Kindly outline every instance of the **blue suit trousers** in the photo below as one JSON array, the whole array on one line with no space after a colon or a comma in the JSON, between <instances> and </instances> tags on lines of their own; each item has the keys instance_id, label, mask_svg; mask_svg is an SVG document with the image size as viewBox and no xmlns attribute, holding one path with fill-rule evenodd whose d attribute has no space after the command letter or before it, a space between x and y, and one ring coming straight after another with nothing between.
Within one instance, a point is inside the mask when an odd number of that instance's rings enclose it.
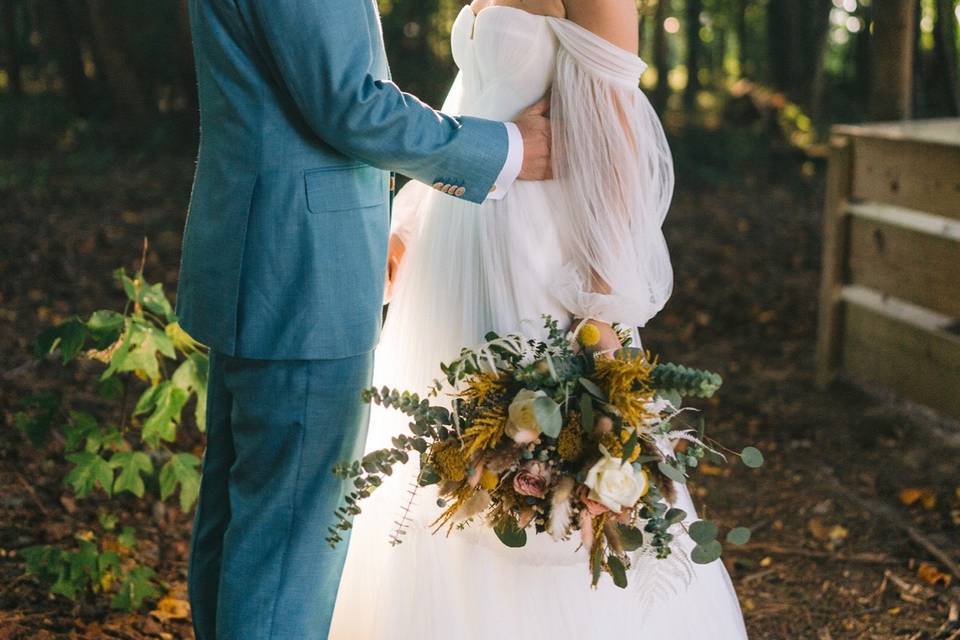
<instances>
[{"instance_id":1,"label":"blue suit trousers","mask_svg":"<svg viewBox=\"0 0 960 640\"><path fill-rule=\"evenodd\" d=\"M208 437L199 502L192 537L189 573L189 591L197 640L306 640L327 638L348 542L332 550L323 538L349 485L332 474L334 464L361 456L370 412L361 399L361 391L371 383L373 352L343 359L269 361L238 358L211 351L208 394Z\"/></svg>"}]
</instances>

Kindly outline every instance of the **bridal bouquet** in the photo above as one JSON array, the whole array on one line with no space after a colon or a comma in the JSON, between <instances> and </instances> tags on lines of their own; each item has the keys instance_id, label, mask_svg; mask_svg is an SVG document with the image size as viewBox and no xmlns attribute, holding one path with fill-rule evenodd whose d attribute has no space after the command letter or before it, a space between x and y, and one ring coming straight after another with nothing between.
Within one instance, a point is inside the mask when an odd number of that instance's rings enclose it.
<instances>
[{"instance_id":1,"label":"bridal bouquet","mask_svg":"<svg viewBox=\"0 0 960 640\"><path fill-rule=\"evenodd\" d=\"M333 472L353 482L353 488L337 511L337 519L326 540L334 547L360 511L360 503L390 475L395 464L408 462L411 455L419 456L419 486L437 485L440 497L436 531L468 526L489 526L507 547L524 547L529 531L563 541L577 535L588 554L593 586L607 572L618 587L626 587L631 554L647 544L659 559L669 556L676 528L683 526L696 544L689 556L697 564L715 561L723 551L715 523L701 520L685 526L686 512L670 505L675 483L683 483L704 457L719 463L727 457L705 437L702 419L697 427L682 424L682 397L711 397L723 382L718 374L655 361L649 354L629 346L629 334L622 334L623 347L610 358L596 356L574 346L575 340L589 347L596 329L587 324L576 337L559 329L556 322L546 317L546 340L490 334L482 347L463 350L456 362L440 365L445 378L430 389L429 398L450 394L449 409L412 393L386 388L366 390L364 400L403 412L410 418L409 432L394 437L393 447L371 452L362 459L338 465ZM749 446L737 454L747 466L759 467L763 460L759 450ZM749 530L738 526L727 533L727 542L742 544L749 539ZM391 540L399 544L405 531L402 521Z\"/></svg>"}]
</instances>

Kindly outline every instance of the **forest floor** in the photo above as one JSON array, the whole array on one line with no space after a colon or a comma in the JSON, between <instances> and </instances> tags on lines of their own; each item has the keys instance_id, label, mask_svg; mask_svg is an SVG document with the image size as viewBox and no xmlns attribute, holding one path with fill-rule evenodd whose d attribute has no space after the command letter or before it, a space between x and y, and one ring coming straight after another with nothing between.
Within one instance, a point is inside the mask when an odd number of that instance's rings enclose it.
<instances>
[{"instance_id":1,"label":"forest floor","mask_svg":"<svg viewBox=\"0 0 960 640\"><path fill-rule=\"evenodd\" d=\"M879 399L843 382L821 392L813 385L823 168L785 156L775 164L723 169L734 178L720 178L720 162L704 170L687 165L681 155L677 197L666 227L676 272L676 290L670 303L643 333L644 345L666 360L716 370L724 376L725 386L704 413L712 435L733 448L755 443L766 453L767 465L755 472L738 465L706 468L693 485L698 508L723 524L753 526L753 540L744 547L728 547L724 559L736 586L752 638L828 640L834 638L941 640L960 638L958 578L910 536L909 526L955 560L960 558L960 478L957 471L960 431L902 403ZM193 162L189 155L145 158L100 155L55 161L16 157L0 159L0 531L0 638L191 638L190 623L176 612L147 613L157 605L150 600L139 615L112 612L96 601L74 602L49 594L24 573L19 549L65 540L95 521L99 497L76 502L64 487L58 445L37 452L12 424L17 402L26 395L90 373L64 373L54 362L33 363L28 344L42 327L72 314L120 306L123 298L109 275L117 266L136 267L143 237L151 240L146 276L173 291ZM173 507L120 497L123 523L137 526L141 555L156 567L166 593L176 602L184 599L190 518Z\"/></svg>"}]
</instances>

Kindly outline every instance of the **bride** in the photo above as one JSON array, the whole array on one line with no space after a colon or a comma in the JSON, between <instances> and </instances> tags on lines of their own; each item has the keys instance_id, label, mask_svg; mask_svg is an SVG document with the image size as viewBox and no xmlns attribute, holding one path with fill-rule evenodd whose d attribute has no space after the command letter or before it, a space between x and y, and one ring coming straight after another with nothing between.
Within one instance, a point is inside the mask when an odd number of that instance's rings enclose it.
<instances>
[{"instance_id":1,"label":"bride","mask_svg":"<svg viewBox=\"0 0 960 640\"><path fill-rule=\"evenodd\" d=\"M481 343L487 331L542 335L542 316L547 313L569 326L583 318L601 329L604 349L618 345L611 323L642 328L663 306L672 292L672 268L661 228L672 195L674 171L662 127L637 83L646 66L638 57L637 15L634 0L477 0L462 9L452 28L452 53L460 70L442 110L506 121L550 91L555 181L515 183L504 199L474 205L413 181L403 188L395 201L389 275L392 301L376 357L375 384L424 392L439 372L439 363L457 356L461 347ZM506 548L488 528L476 525L434 536L430 524L438 512L434 487L413 490L416 462L411 462L374 493L356 520L330 633L335 640L485 640L507 636L532 640L595 639L616 637L733 640L747 637L735 592L721 562L694 566L686 556L692 542L679 530L671 558L661 561L637 551L627 589L617 588L608 578L591 591L585 556L575 540L563 543L535 534L523 549ZM404 419L375 408L366 450L381 448L406 427ZM686 488L678 485L676 504L697 519Z\"/></svg>"}]
</instances>

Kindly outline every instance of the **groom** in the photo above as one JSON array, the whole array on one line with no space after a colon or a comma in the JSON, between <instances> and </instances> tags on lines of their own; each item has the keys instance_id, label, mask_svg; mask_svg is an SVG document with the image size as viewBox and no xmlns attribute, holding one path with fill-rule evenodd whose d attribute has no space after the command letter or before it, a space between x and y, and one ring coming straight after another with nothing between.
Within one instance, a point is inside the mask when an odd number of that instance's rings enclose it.
<instances>
[{"instance_id":1,"label":"groom","mask_svg":"<svg viewBox=\"0 0 960 640\"><path fill-rule=\"evenodd\" d=\"M549 176L549 124L541 108L532 109L510 124L438 113L391 83L375 0L189 0L200 96L202 138L184 243L177 311L186 330L210 347L207 440L203 479L191 546L189 590L198 640L304 640L326 638L346 549L331 550L323 540L346 487L331 474L334 464L362 453L368 415L359 393L370 383L373 351L379 332L389 220L389 170L404 173L452 196L476 203L503 195L514 179L543 179Z\"/></svg>"}]
</instances>

